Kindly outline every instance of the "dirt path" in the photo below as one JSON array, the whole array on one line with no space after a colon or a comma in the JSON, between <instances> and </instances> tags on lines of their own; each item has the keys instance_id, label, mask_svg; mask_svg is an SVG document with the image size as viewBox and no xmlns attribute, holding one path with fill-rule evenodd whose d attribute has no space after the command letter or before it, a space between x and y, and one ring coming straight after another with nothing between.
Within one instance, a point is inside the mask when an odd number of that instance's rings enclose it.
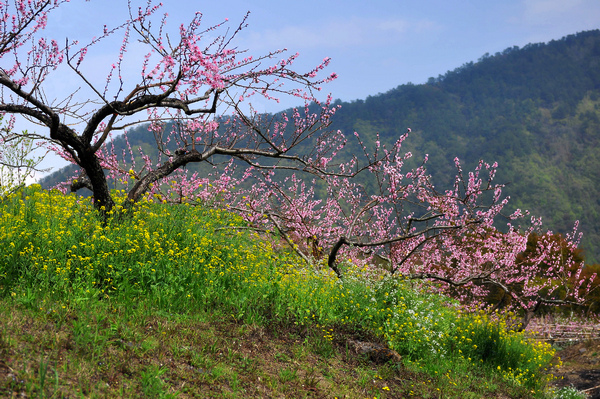
<instances>
[{"instance_id":1,"label":"dirt path","mask_svg":"<svg viewBox=\"0 0 600 399\"><path fill-rule=\"evenodd\" d=\"M600 340L589 341L574 344L566 347L557 353L563 362L563 366L553 373L559 378L552 384L558 387L573 386L581 391L585 391L590 399L600 399Z\"/></svg>"}]
</instances>

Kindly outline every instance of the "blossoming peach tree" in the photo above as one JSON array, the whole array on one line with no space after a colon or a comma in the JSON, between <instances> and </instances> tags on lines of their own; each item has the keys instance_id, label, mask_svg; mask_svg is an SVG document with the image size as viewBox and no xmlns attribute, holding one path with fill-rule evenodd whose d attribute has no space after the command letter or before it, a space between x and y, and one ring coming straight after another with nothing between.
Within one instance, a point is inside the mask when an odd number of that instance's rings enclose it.
<instances>
[{"instance_id":1,"label":"blossoming peach tree","mask_svg":"<svg viewBox=\"0 0 600 399\"><path fill-rule=\"evenodd\" d=\"M412 155L401 151L408 132L390 145L363 143L357 133L349 138L329 127L337 108L329 96L322 100L317 97L323 84L337 77L333 74L319 78L330 59L305 72L297 72L293 65L298 55L285 56L285 49L254 57L233 44L246 25L246 18L232 30L219 35L228 21L204 28L200 12L174 32L169 32L166 15L159 17L160 4L149 2L136 10L129 2L129 18L119 26L105 29L88 43L42 37L48 19L67 0L0 0L1 113L9 116L11 126L19 117L35 122L47 132L36 136L82 170L70 183L72 191L84 187L92 190L95 207L107 217L116 206L109 189L109 180L121 181L127 189L126 207L146 196L170 198L168 190L175 190L181 199L206 201L219 197L223 205L242 214L250 228L278 233L308 264L328 266L341 278L346 260L369 267L383 263L387 270L413 279L436 280L438 289L452 291L467 303L482 305L489 299L490 288L500 290L512 305L531 310L542 304L580 303L590 282L579 278L581 270L553 239L544 239L538 218L525 226L517 224L525 217L519 210L508 217L508 227L501 232L495 227L507 200L502 198L502 186L494 183L495 166L481 162L474 171L464 175L458 160L454 188L441 193L435 189L423 163L407 172L405 163ZM130 147L129 154L116 154L110 139L115 134L137 125L145 125L156 140L158 159ZM98 45L116 37L122 38L103 79L86 67L86 60ZM294 96L305 106L273 116L257 113L250 103L255 99L277 101L283 96ZM70 74L71 91L60 100L51 100L49 77L57 73ZM221 158L229 161L218 173L185 175L181 169L192 163L212 164ZM337 155L351 138L362 151L342 163ZM523 257L529 233L539 233L538 246ZM568 250L575 250L579 237L575 232L566 239ZM143 57L127 57L133 42L137 53L143 47ZM366 190L364 181L374 182L375 189ZM315 186L327 194L316 196Z\"/></svg>"}]
</instances>

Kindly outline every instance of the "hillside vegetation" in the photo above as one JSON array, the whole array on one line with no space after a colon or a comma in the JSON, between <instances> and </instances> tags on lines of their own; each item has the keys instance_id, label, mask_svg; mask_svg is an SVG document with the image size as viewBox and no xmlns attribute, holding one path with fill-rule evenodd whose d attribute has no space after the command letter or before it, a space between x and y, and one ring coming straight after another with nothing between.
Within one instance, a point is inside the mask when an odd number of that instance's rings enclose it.
<instances>
[{"instance_id":1,"label":"hillside vegetation","mask_svg":"<svg viewBox=\"0 0 600 399\"><path fill-rule=\"evenodd\" d=\"M277 238L248 233L237 215L200 204L173 205L143 201L121 216L104 223L89 200L42 190L34 186L3 199L0 205L0 365L0 396L35 397L345 397L352 398L437 397L462 398L549 397L554 392L547 386L554 350L547 344L531 342L506 326L509 320L476 314L462 314L451 299L428 292L427 286L415 285L397 277L357 269L347 262L343 281L329 271L307 268L300 259L280 248ZM377 351L362 351L367 346Z\"/></svg>"},{"instance_id":2,"label":"hillside vegetation","mask_svg":"<svg viewBox=\"0 0 600 399\"><path fill-rule=\"evenodd\" d=\"M429 153L428 169L440 187L447 186L450 182L454 157L458 157L470 167L482 159L499 164L497 181L510 183L503 193L511 197L510 208L528 209L535 215L543 216L546 227L563 233L571 231L574 220L580 220L584 238L582 245L586 250L588 261L600 261L600 161L598 148L600 144L600 30L573 35L545 44L532 44L521 48L513 47L492 56L488 55L421 85L404 84L386 93L343 104L335 119L335 127L347 131L359 131L362 135L379 133L384 141L390 142L403 133L408 125L415 132L409 141L407 150L412 150L418 160Z\"/></svg>"},{"instance_id":3,"label":"hillside vegetation","mask_svg":"<svg viewBox=\"0 0 600 399\"><path fill-rule=\"evenodd\" d=\"M600 262L600 173L599 148L600 136L600 30L583 32L544 44L531 44L522 48L514 47L493 55L486 54L476 62L472 62L422 84L404 84L388 92L352 102L337 102L342 106L335 116L332 128L341 130L347 134L358 131L365 140L374 142L378 133L382 142L391 143L410 126L414 132L406 143L406 150L414 153L416 163L429 153L428 168L440 190L449 185L452 177L455 157L460 158L469 170L481 159L500 164L497 181L509 183L504 193L511 197L509 209L528 209L535 215L543 216L546 227L562 233L571 232L575 220L581 220L580 228L584 235L582 246L585 250L588 263ZM133 148L142 147L147 155L153 155L154 137L144 128L129 132L129 143ZM72 175L75 169L71 168L45 178L40 182L43 187L50 187ZM119 154L128 146L118 137L115 141L115 152ZM360 148L349 146L341 157L347 157Z\"/></svg>"}]
</instances>

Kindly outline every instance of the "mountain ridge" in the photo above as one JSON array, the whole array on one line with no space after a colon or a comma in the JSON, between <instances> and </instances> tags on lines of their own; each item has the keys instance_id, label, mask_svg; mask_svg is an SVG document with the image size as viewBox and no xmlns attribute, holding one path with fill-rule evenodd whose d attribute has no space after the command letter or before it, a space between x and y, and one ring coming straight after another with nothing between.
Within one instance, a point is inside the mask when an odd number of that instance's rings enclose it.
<instances>
[{"instance_id":1,"label":"mountain ridge","mask_svg":"<svg viewBox=\"0 0 600 399\"><path fill-rule=\"evenodd\" d=\"M471 62L420 85L404 84L384 93L351 102L340 102L342 107L335 116L334 127L347 132L354 130L372 138L378 132L382 142L390 143L409 127L414 131L406 144L406 150L411 151L419 159L429 153L428 169L438 187L448 187L454 175L453 160L456 156L466 164L465 169L471 169L481 158L489 163L498 162L499 166L496 182L509 182L503 193L511 197L509 208L529 209L533 215L542 215L546 227L564 234L571 232L575 220L579 220L588 262L598 262L600 253L600 173L600 158L596 153L600 143L600 30L582 32L543 44L530 44L522 48L512 47L493 56L485 55L476 62Z\"/></svg>"}]
</instances>

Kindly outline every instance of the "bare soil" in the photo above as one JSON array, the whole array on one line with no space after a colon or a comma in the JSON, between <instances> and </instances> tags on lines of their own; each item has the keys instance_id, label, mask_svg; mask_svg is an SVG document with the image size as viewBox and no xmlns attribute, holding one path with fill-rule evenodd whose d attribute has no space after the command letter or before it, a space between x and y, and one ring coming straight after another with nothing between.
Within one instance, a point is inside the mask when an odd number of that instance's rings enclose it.
<instances>
[{"instance_id":1,"label":"bare soil","mask_svg":"<svg viewBox=\"0 0 600 399\"><path fill-rule=\"evenodd\" d=\"M573 386L579 390L585 392L590 399L600 399L600 340L595 339L572 344L566 346L557 353L563 363L561 367L552 373L559 378L552 384L557 387Z\"/></svg>"}]
</instances>

